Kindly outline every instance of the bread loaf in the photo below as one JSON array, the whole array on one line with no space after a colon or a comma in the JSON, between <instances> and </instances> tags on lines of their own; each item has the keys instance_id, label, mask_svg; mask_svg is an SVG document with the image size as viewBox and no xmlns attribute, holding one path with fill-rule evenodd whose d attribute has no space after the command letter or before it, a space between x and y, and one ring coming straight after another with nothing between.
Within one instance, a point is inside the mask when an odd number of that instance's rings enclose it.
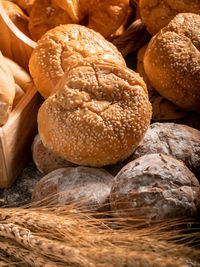
<instances>
[{"instance_id":1,"label":"bread loaf","mask_svg":"<svg viewBox=\"0 0 200 267\"><path fill-rule=\"evenodd\" d=\"M197 215L200 204L200 185L192 172L181 162L169 156L161 154L150 154L141 157L127 164L118 174L115 178L111 188L110 201L111 208L116 216L128 218L126 220L144 220L147 224L153 220L157 220L180 217L193 217Z\"/></svg>"}]
</instances>

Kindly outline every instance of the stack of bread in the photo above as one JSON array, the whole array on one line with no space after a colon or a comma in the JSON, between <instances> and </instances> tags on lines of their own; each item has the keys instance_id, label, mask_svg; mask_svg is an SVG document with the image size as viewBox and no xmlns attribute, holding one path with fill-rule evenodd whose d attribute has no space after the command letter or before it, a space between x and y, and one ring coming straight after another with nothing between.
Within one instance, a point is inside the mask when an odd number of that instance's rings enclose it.
<instances>
[{"instance_id":1,"label":"stack of bread","mask_svg":"<svg viewBox=\"0 0 200 267\"><path fill-rule=\"evenodd\" d=\"M168 0L139 1L137 17L141 19L150 35L154 35L148 44L138 52L137 70L140 74L127 67L123 56L112 43L107 41L125 26L131 11L129 0L103 1L63 1L49 0L21 1L16 2L26 13L28 33L37 43L29 62L29 70L38 91L45 99L38 113L38 133L32 145L33 160L40 171L46 174L36 186L33 192L32 201L38 201L56 193L56 201L62 204L80 202L82 207L102 209L109 206L115 216L144 219L148 221L173 217L196 217L200 206L200 186L197 179L200 175L200 133L197 129L175 123L154 123L150 125L152 114L151 100L153 108L153 121L166 121L184 119L189 111L200 114L200 2L183 0L177 2ZM13 94L8 106L14 98Z\"/></svg>"}]
</instances>

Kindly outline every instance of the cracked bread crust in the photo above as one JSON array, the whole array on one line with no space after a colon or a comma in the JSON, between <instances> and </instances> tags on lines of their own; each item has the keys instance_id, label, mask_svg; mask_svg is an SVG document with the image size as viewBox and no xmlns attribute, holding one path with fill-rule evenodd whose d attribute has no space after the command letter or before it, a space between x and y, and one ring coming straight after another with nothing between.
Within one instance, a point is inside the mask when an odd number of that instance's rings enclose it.
<instances>
[{"instance_id":1,"label":"cracked bread crust","mask_svg":"<svg viewBox=\"0 0 200 267\"><path fill-rule=\"evenodd\" d=\"M179 217L192 217L196 215L199 208L200 187L198 181L190 170L181 162L169 156L161 154L149 154L141 157L127 164L118 174L115 178L111 189L110 200L111 209L112 209L118 217L126 217L130 219L145 219L147 223L152 220L156 220Z\"/></svg>"},{"instance_id":2,"label":"cracked bread crust","mask_svg":"<svg viewBox=\"0 0 200 267\"><path fill-rule=\"evenodd\" d=\"M105 204L109 203L108 202L111 187L114 177L106 171L102 169L83 167L71 167L58 169L48 174L41 179L36 185L32 194L32 201L39 201L43 199L47 198L53 195L60 204L68 204L74 201L76 205L80 205L89 208L106 208Z\"/></svg>"},{"instance_id":3,"label":"cracked bread crust","mask_svg":"<svg viewBox=\"0 0 200 267\"><path fill-rule=\"evenodd\" d=\"M86 58L97 59L107 62L111 62L117 65L121 65L126 66L125 60L115 46L98 33L83 26L71 24L69 25L61 25L47 32L38 42L38 46L34 49L29 62L29 68L35 84L38 90L45 99L55 91L55 87L57 83L71 65Z\"/></svg>"},{"instance_id":4,"label":"cracked bread crust","mask_svg":"<svg viewBox=\"0 0 200 267\"><path fill-rule=\"evenodd\" d=\"M182 0L178 1L170 0L140 0L139 4L140 12L141 17L147 29L150 34L154 35L157 33L164 27L179 13L183 13L188 12L198 14L200 15L200 4L199 0Z\"/></svg>"},{"instance_id":5,"label":"cracked bread crust","mask_svg":"<svg viewBox=\"0 0 200 267\"><path fill-rule=\"evenodd\" d=\"M58 85L58 89L56 93L48 98L41 107L38 114L38 128L43 144L58 155L74 163L81 165L102 166L116 163L123 160L132 154L143 137L149 125L151 117L151 106L148 98L146 86L142 78L135 72L127 68L109 64L88 60L76 64L67 71Z\"/></svg>"},{"instance_id":6,"label":"cracked bread crust","mask_svg":"<svg viewBox=\"0 0 200 267\"><path fill-rule=\"evenodd\" d=\"M177 15L170 23L151 39L144 56L144 69L152 86L163 96L181 108L200 112L200 92L199 88L200 82L200 34L199 36L200 28L200 16L195 14L187 13L183 13Z\"/></svg>"},{"instance_id":7,"label":"cracked bread crust","mask_svg":"<svg viewBox=\"0 0 200 267\"><path fill-rule=\"evenodd\" d=\"M175 158L184 162L191 171L195 173L197 177L200 177L200 131L185 125L178 124L172 123L152 123L149 127L143 139L135 151L133 155L133 160L147 154L160 153L170 155Z\"/></svg>"}]
</instances>

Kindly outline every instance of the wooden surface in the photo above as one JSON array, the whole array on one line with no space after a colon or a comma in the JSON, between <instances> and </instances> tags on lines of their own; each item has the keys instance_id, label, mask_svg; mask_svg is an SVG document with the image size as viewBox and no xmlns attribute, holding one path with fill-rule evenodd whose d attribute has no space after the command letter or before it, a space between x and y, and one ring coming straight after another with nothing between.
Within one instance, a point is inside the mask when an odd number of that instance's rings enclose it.
<instances>
[{"instance_id":1,"label":"wooden surface","mask_svg":"<svg viewBox=\"0 0 200 267\"><path fill-rule=\"evenodd\" d=\"M0 128L0 188L6 188L10 186L25 166L31 155L31 145L34 137L37 131L37 115L38 109L42 102L42 98L36 91L35 87L31 87L27 92L12 112L7 122L4 126Z\"/></svg>"},{"instance_id":2,"label":"wooden surface","mask_svg":"<svg viewBox=\"0 0 200 267\"><path fill-rule=\"evenodd\" d=\"M33 49L38 44L32 40L25 35L15 26L7 15L1 3L0 4L0 49L4 56L6 56L10 58L16 62L21 66L28 70L28 65L29 59Z\"/></svg>"}]
</instances>

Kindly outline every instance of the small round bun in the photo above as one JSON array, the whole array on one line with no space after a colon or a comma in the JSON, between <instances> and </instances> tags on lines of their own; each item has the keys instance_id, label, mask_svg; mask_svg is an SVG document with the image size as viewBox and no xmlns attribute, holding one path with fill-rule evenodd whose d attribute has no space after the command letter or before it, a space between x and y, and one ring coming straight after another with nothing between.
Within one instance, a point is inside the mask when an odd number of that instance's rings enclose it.
<instances>
[{"instance_id":1,"label":"small round bun","mask_svg":"<svg viewBox=\"0 0 200 267\"><path fill-rule=\"evenodd\" d=\"M152 123L149 127L143 139L135 151L133 155L133 160L147 154L160 153L170 155L179 160L182 160L187 166L190 170L200 177L200 131L197 130L188 126L174 123Z\"/></svg>"},{"instance_id":2,"label":"small round bun","mask_svg":"<svg viewBox=\"0 0 200 267\"><path fill-rule=\"evenodd\" d=\"M150 34L154 35L157 33L164 27L179 13L186 13L184 12L191 13L200 14L200 1L196 0L144 0L140 0L139 5L141 17L147 29Z\"/></svg>"},{"instance_id":3,"label":"small round bun","mask_svg":"<svg viewBox=\"0 0 200 267\"><path fill-rule=\"evenodd\" d=\"M76 165L58 156L50 150L44 146L38 133L35 137L31 147L32 151L32 157L35 164L38 170L42 173L47 174L57 169L70 167L74 167Z\"/></svg>"},{"instance_id":4,"label":"small round bun","mask_svg":"<svg viewBox=\"0 0 200 267\"><path fill-rule=\"evenodd\" d=\"M149 99L152 105L152 119L153 121L157 121L176 120L185 117L187 113L185 110L181 109L161 95L153 88L145 72L143 63L144 57L148 44L147 44L140 49L137 54L137 71L144 80L147 86L149 97Z\"/></svg>"},{"instance_id":5,"label":"small round bun","mask_svg":"<svg viewBox=\"0 0 200 267\"><path fill-rule=\"evenodd\" d=\"M111 187L114 177L106 171L102 169L83 167L70 167L58 169L48 174L41 179L36 185L33 191L32 196L32 201L39 201L52 195L54 196L59 204L68 204L73 202L78 205L83 207L92 208L103 208L108 202Z\"/></svg>"},{"instance_id":6,"label":"small round bun","mask_svg":"<svg viewBox=\"0 0 200 267\"><path fill-rule=\"evenodd\" d=\"M144 58L144 68L150 82L153 87L157 91L163 96L181 108L200 112L200 51L199 53L200 45L200 16L195 14L187 13L179 14L164 28L156 35L153 37L148 45Z\"/></svg>"},{"instance_id":7,"label":"small round bun","mask_svg":"<svg viewBox=\"0 0 200 267\"><path fill-rule=\"evenodd\" d=\"M35 84L38 90L45 99L54 92L57 83L71 65L86 58L97 59L112 62L118 65L126 65L124 60L121 54L114 45L107 41L106 41L104 37L92 30L80 25L70 24L72 25L61 25L47 32L38 42L38 46L34 50L30 59L29 68Z\"/></svg>"},{"instance_id":8,"label":"small round bun","mask_svg":"<svg viewBox=\"0 0 200 267\"><path fill-rule=\"evenodd\" d=\"M78 24L86 26L102 34L106 38L108 37L117 30L127 17L129 10L129 0L82 0L77 1L55 0L35 0L32 9L30 16L29 28L31 35L34 40L40 39L44 33L53 28L59 25L68 24Z\"/></svg>"},{"instance_id":9,"label":"small round bun","mask_svg":"<svg viewBox=\"0 0 200 267\"><path fill-rule=\"evenodd\" d=\"M1 52L0 53L0 126L4 125L8 119L12 108L15 95L15 84L13 76L11 71L7 65L5 60Z\"/></svg>"},{"instance_id":10,"label":"small round bun","mask_svg":"<svg viewBox=\"0 0 200 267\"><path fill-rule=\"evenodd\" d=\"M90 60L77 63L67 71L59 84L55 94L49 97L43 104L39 110L38 117L38 127L40 136L44 145L60 156L70 161L80 165L88 165L98 167L116 163L125 159L132 154L143 137L149 125L151 117L151 106L148 98L146 86L142 78L136 73L128 68L99 62Z\"/></svg>"},{"instance_id":11,"label":"small round bun","mask_svg":"<svg viewBox=\"0 0 200 267\"><path fill-rule=\"evenodd\" d=\"M143 219L148 223L152 220L156 220L180 217L191 217L196 216L200 205L200 185L192 172L181 162L169 156L160 154L150 154L139 158L129 163L118 173L113 182L110 195L110 200L111 210L113 210L117 216L131 220Z\"/></svg>"}]
</instances>

